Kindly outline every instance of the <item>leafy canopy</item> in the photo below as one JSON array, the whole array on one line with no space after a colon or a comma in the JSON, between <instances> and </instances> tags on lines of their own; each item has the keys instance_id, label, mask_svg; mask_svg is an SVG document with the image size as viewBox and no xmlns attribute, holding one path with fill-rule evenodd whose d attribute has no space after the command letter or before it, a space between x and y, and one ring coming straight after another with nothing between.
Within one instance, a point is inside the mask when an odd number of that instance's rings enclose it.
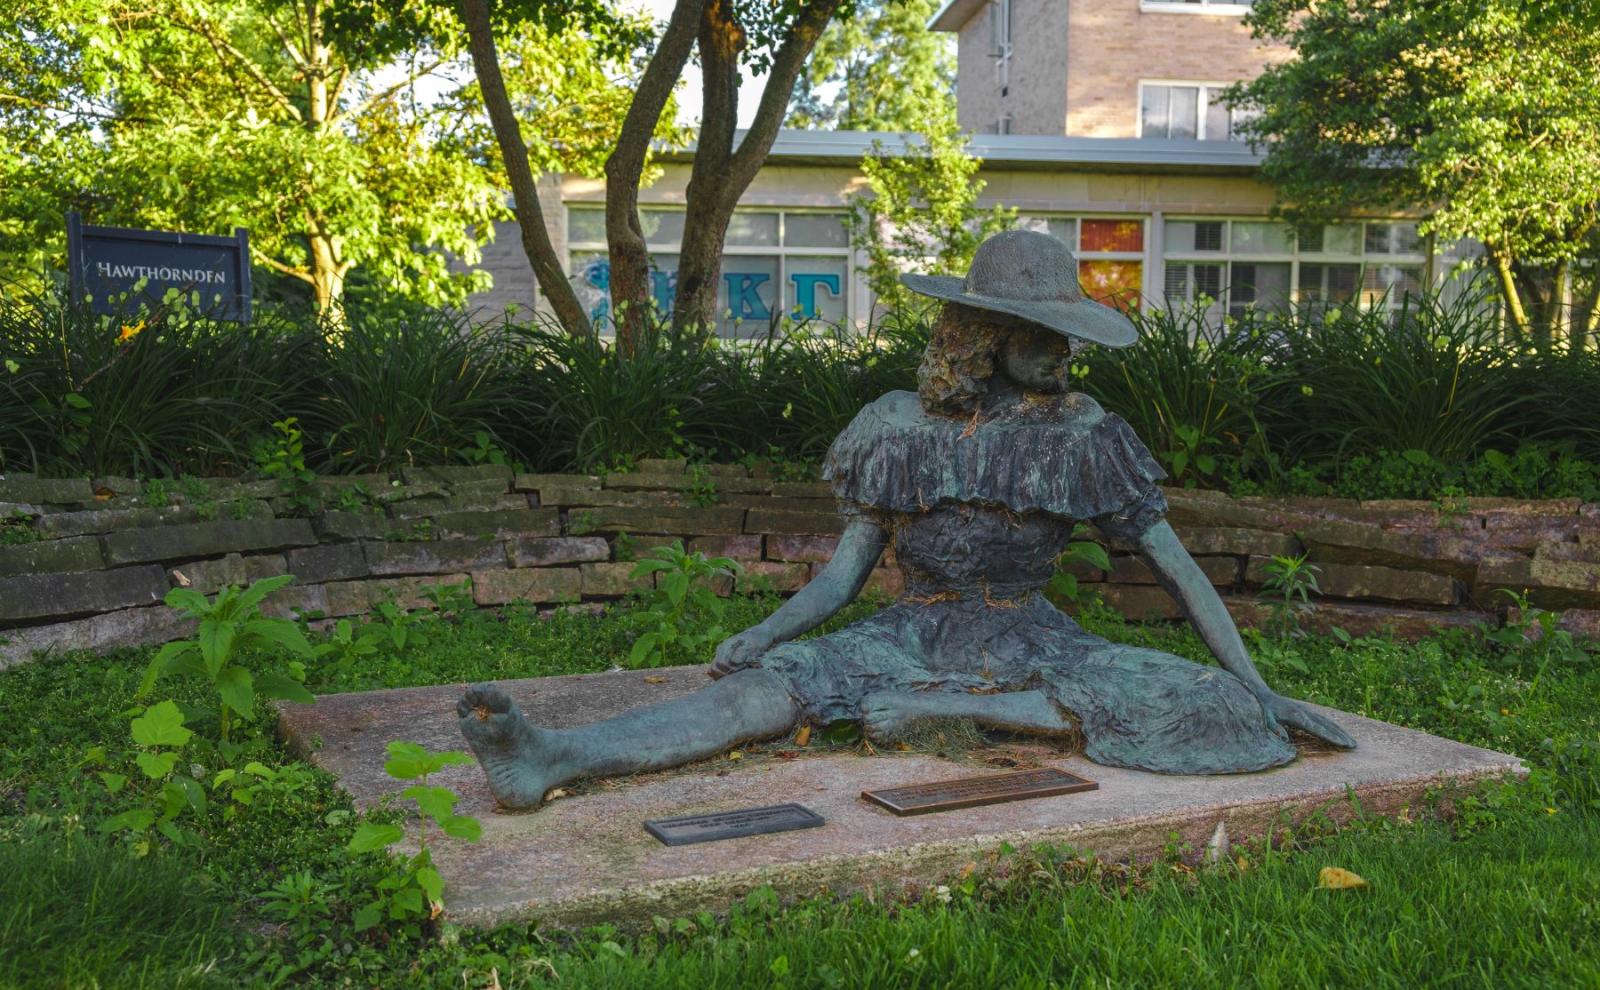
<instances>
[{"instance_id":1,"label":"leafy canopy","mask_svg":"<svg viewBox=\"0 0 1600 990\"><path fill-rule=\"evenodd\" d=\"M1600 203L1600 42L1594 3L1551 4L1529 0L1339 0L1258 0L1247 20L1257 35L1287 43L1297 56L1232 89L1231 102L1260 112L1242 131L1266 148L1263 176L1278 188L1290 218L1306 224L1369 211L1433 207L1421 228L1447 241L1470 236L1485 244L1496 264L1528 260L1547 264L1575 259L1590 250Z\"/></svg>"},{"instance_id":2,"label":"leafy canopy","mask_svg":"<svg viewBox=\"0 0 1600 990\"><path fill-rule=\"evenodd\" d=\"M956 69L953 37L930 30L926 25L940 6L933 0L867 0L857 6L854 16L832 20L820 39L796 87L786 126L816 129L907 131L924 125L929 113L955 112Z\"/></svg>"},{"instance_id":3,"label":"leafy canopy","mask_svg":"<svg viewBox=\"0 0 1600 990\"><path fill-rule=\"evenodd\" d=\"M358 268L385 290L433 304L458 304L489 277L449 265L450 254L474 264L496 220L509 218L499 162L450 4L406 4L411 20L381 19L375 5L306 0L18 0L0 31L0 251L11 269L36 273L61 265L64 253L63 211L78 208L90 222L210 232L249 227L255 263L310 285L320 309L337 305L349 274ZM595 175L629 101L634 63L626 53L642 22L619 17L600 22L604 35L573 22L522 21L506 39L509 85L521 108L533 158L540 167Z\"/></svg>"}]
</instances>

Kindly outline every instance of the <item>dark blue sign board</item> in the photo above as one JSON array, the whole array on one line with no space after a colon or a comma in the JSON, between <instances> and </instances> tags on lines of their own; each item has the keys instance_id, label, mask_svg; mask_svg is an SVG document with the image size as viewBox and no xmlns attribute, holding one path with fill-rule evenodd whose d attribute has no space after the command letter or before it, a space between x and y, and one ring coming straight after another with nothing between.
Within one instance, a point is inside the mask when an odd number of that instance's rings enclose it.
<instances>
[{"instance_id":1,"label":"dark blue sign board","mask_svg":"<svg viewBox=\"0 0 1600 990\"><path fill-rule=\"evenodd\" d=\"M67 214L71 295L76 302L88 297L93 311L102 314L124 313L141 301L152 307L159 306L169 290L177 290L189 301L198 293L200 311L215 318L248 323L251 316L251 288L248 231L238 227L232 237L85 225L76 211ZM132 293L142 283L136 299Z\"/></svg>"}]
</instances>

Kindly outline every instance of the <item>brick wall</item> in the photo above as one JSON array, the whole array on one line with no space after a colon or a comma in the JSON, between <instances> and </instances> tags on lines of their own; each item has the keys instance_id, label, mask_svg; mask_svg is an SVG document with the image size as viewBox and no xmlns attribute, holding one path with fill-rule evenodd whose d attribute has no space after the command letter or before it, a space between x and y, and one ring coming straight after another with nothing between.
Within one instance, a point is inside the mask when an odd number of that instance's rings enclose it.
<instances>
[{"instance_id":1,"label":"brick wall","mask_svg":"<svg viewBox=\"0 0 1600 990\"><path fill-rule=\"evenodd\" d=\"M737 467L713 466L707 478L689 474L682 461L645 461L637 473L600 476L516 474L497 467L444 468L322 480L329 509L311 519L293 518L273 483L208 480L205 490L153 505L132 479L53 480L14 475L0 477L0 517L24 521L32 541L0 544L0 667L25 660L36 651L155 644L190 634L187 626L160 601L174 585L208 593L286 572L300 579L268 601L278 615L300 610L333 617L362 613L389 596L418 607L425 586L472 581L475 600L486 607L521 601L547 608L611 602L630 592L631 554L678 537L692 550L735 558L747 576L786 594L801 588L831 556L841 523L824 485L778 481ZM1528 589L1535 604L1567 610L1564 621L1577 632L1600 633L1600 504L1475 499L1443 507L1429 502L1231 498L1213 493L1170 490L1171 520L1240 623L1259 623L1266 613L1257 596L1273 555L1307 553L1320 569L1322 593L1307 624L1357 633L1385 628L1413 638L1439 627L1499 622L1507 600L1496 589ZM1114 546L1111 571L1078 569L1078 578L1131 618L1174 618L1177 608L1136 558ZM902 589L891 555L875 572L868 590L891 598Z\"/></svg>"},{"instance_id":2,"label":"brick wall","mask_svg":"<svg viewBox=\"0 0 1600 990\"><path fill-rule=\"evenodd\" d=\"M1266 64L1288 58L1290 51L1282 46L1265 46L1251 37L1237 13L1203 13L1200 7L1177 13L1141 9L1140 0L1063 0L1070 8L1070 29L1067 40L1066 134L1071 136L1136 138L1139 105L1138 84L1141 79L1207 82L1228 82L1254 78ZM1025 0L1031 3L1060 4L1062 0Z\"/></svg>"}]
</instances>

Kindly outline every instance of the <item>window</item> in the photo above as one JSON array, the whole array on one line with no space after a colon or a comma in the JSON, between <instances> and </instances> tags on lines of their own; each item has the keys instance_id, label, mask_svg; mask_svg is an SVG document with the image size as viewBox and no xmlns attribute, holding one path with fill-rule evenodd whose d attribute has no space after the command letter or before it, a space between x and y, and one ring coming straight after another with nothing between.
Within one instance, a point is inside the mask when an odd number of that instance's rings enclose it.
<instances>
[{"instance_id":1,"label":"window","mask_svg":"<svg viewBox=\"0 0 1600 990\"><path fill-rule=\"evenodd\" d=\"M1141 0L1141 10L1149 12L1168 13L1203 13L1238 14L1246 12L1253 6L1254 0Z\"/></svg>"},{"instance_id":2,"label":"window","mask_svg":"<svg viewBox=\"0 0 1600 990\"><path fill-rule=\"evenodd\" d=\"M740 210L735 213L727 229L717 304L719 334L731 337L747 337L765 332L778 315L840 323L850 314L850 248L844 214L771 210ZM602 207L575 204L568 207L569 275L593 320L602 326L610 319L609 270ZM653 301L660 311L671 311L677 283L678 252L685 224L682 208L642 207L640 217L651 256Z\"/></svg>"},{"instance_id":3,"label":"window","mask_svg":"<svg viewBox=\"0 0 1600 990\"><path fill-rule=\"evenodd\" d=\"M989 7L990 19L990 56L996 60L996 78L997 86L1002 97L1008 95L1009 81L1009 66L1012 55L1011 25L1012 21L1011 0L991 0Z\"/></svg>"},{"instance_id":4,"label":"window","mask_svg":"<svg viewBox=\"0 0 1600 990\"><path fill-rule=\"evenodd\" d=\"M1316 227L1297 236L1288 224L1250 220L1173 220L1165 222L1165 293L1169 306L1202 305L1216 317L1225 312L1238 318L1251 308L1285 308L1294 303L1319 307L1346 305L1399 307L1406 293L1420 292L1425 261L1414 223L1348 223Z\"/></svg>"},{"instance_id":5,"label":"window","mask_svg":"<svg viewBox=\"0 0 1600 990\"><path fill-rule=\"evenodd\" d=\"M1142 293L1145 223L1141 218L1084 218L1038 215L1019 216L1019 227L1049 234L1064 242L1078 258L1080 281L1087 295L1101 302L1121 308L1139 308Z\"/></svg>"},{"instance_id":6,"label":"window","mask_svg":"<svg viewBox=\"0 0 1600 990\"><path fill-rule=\"evenodd\" d=\"M1139 134L1140 138L1220 141L1231 140L1237 127L1246 118L1244 111L1232 111L1220 101L1227 83L1162 83L1140 82L1140 103Z\"/></svg>"}]
</instances>

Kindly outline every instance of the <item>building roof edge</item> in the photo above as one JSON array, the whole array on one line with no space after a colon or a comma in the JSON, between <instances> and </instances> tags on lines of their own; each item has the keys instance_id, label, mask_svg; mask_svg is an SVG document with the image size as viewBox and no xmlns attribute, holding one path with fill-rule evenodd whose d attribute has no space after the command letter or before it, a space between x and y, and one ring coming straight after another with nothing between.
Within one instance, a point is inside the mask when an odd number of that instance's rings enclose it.
<instances>
[{"instance_id":1,"label":"building roof edge","mask_svg":"<svg viewBox=\"0 0 1600 990\"><path fill-rule=\"evenodd\" d=\"M988 0L947 0L927 23L928 29L934 31L956 32L967 23Z\"/></svg>"},{"instance_id":2,"label":"building roof edge","mask_svg":"<svg viewBox=\"0 0 1600 990\"><path fill-rule=\"evenodd\" d=\"M1230 142L1020 135L976 134L968 136L967 152L995 166L1116 166L1254 170L1260 166L1263 156L1244 143ZM914 133L785 129L780 131L767 158L770 164L853 164L880 149L889 152L923 144L922 136ZM660 152L664 160L692 161L695 148L691 145L679 150Z\"/></svg>"}]
</instances>

